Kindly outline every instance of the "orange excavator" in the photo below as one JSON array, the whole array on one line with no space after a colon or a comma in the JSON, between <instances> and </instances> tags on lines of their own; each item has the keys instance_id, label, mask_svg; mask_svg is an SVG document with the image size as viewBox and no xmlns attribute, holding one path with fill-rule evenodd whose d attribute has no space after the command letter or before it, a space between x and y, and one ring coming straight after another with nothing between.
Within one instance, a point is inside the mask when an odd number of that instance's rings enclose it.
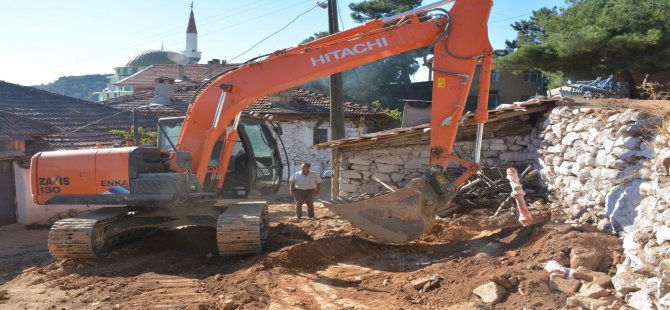
<instances>
[{"instance_id":1,"label":"orange excavator","mask_svg":"<svg viewBox=\"0 0 670 310\"><path fill-rule=\"evenodd\" d=\"M425 48L424 58L433 75L433 93L429 169L402 189L368 200L344 203L334 201L323 204L381 241L399 243L415 239L431 227L438 206L449 204L459 186L478 170L483 128L488 116L488 94L493 51L488 39L487 23L492 4L491 0L444 0L387 18L372 20L360 26L294 47L274 52L262 60L251 62L211 79L194 98L182 124L166 128L159 123L159 129L166 136L179 131L177 145L163 149L154 146L46 152L38 153L32 158L31 175L32 197L37 204L94 204L106 206L76 218L59 220L49 231L48 249L55 258L95 258L104 255L118 243L161 229L171 229L191 225L215 227L220 255L231 255L260 252L269 227L266 202L251 200L276 192L282 180L282 166L278 147L270 126L261 120L243 117L243 109L262 97L326 76L407 51ZM475 114L477 133L474 162L467 161L451 154L467 96L479 62L479 100ZM452 183L446 179L446 169L450 160L466 167L466 172ZM439 7L450 3L454 5L448 10Z\"/></svg>"}]
</instances>

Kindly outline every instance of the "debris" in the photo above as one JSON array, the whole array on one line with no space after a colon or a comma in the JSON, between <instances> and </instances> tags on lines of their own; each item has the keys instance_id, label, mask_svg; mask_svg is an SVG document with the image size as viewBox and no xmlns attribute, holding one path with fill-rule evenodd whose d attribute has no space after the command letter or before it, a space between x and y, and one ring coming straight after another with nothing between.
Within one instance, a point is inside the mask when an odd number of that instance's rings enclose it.
<instances>
[{"instance_id":1,"label":"debris","mask_svg":"<svg viewBox=\"0 0 670 310\"><path fill-rule=\"evenodd\" d=\"M503 287L499 285L494 282L489 282L474 289L473 293L481 298L485 302L494 304L498 302L503 298L505 291Z\"/></svg>"},{"instance_id":2,"label":"debris","mask_svg":"<svg viewBox=\"0 0 670 310\"><path fill-rule=\"evenodd\" d=\"M547 262L544 268L550 275L557 274L565 276L569 273L567 268L560 264L559 262L553 260Z\"/></svg>"},{"instance_id":3,"label":"debris","mask_svg":"<svg viewBox=\"0 0 670 310\"><path fill-rule=\"evenodd\" d=\"M608 264L606 261L608 254L599 252L596 248L577 247L573 247L571 251L570 256L570 266L573 270L581 266L585 267L591 270L597 271L605 269L606 267L610 265L611 261Z\"/></svg>"},{"instance_id":4,"label":"debris","mask_svg":"<svg viewBox=\"0 0 670 310\"><path fill-rule=\"evenodd\" d=\"M626 271L624 272L618 273L611 279L614 287L616 291L622 294L626 294L640 290L640 287L636 284L638 279L643 277L641 275L634 273L630 271Z\"/></svg>"},{"instance_id":5,"label":"debris","mask_svg":"<svg viewBox=\"0 0 670 310\"><path fill-rule=\"evenodd\" d=\"M581 280L594 283L599 285L605 288L612 287L612 278L606 274L601 272L592 271L585 267L581 266L572 272L572 276L574 279Z\"/></svg>"},{"instance_id":6,"label":"debris","mask_svg":"<svg viewBox=\"0 0 670 310\"><path fill-rule=\"evenodd\" d=\"M509 289L513 287L513 286L509 279L511 277L507 274L502 274L504 275L499 275L492 277L491 277L490 281L491 281L505 288L505 289Z\"/></svg>"},{"instance_id":7,"label":"debris","mask_svg":"<svg viewBox=\"0 0 670 310\"><path fill-rule=\"evenodd\" d=\"M555 275L550 276L550 280L549 285L550 289L557 291L560 291L566 293L574 293L578 291L582 283L578 280L564 278L560 275L555 274Z\"/></svg>"},{"instance_id":8,"label":"debris","mask_svg":"<svg viewBox=\"0 0 670 310\"><path fill-rule=\"evenodd\" d=\"M237 306L233 300L230 299L225 301L224 300L222 310L233 310L237 308Z\"/></svg>"},{"instance_id":9,"label":"debris","mask_svg":"<svg viewBox=\"0 0 670 310\"><path fill-rule=\"evenodd\" d=\"M592 298L598 298L607 296L610 294L604 288L599 285L592 283L585 283L580 289L579 293L576 295Z\"/></svg>"},{"instance_id":10,"label":"debris","mask_svg":"<svg viewBox=\"0 0 670 310\"><path fill-rule=\"evenodd\" d=\"M518 290L521 295L529 295L535 293L546 294L550 292L549 286L547 282L548 279L544 278L542 279L535 279L522 281L519 285Z\"/></svg>"},{"instance_id":11,"label":"debris","mask_svg":"<svg viewBox=\"0 0 670 310\"><path fill-rule=\"evenodd\" d=\"M515 168L508 168L506 172L507 172L507 178L509 181L512 188L512 193L509 195L516 200L517 207L519 212L519 222L524 226L532 224L533 220L532 216L530 215L526 206L525 196L526 194L522 187L522 185L516 170Z\"/></svg>"},{"instance_id":12,"label":"debris","mask_svg":"<svg viewBox=\"0 0 670 310\"><path fill-rule=\"evenodd\" d=\"M566 302L566 306L571 307L576 307L588 309L597 309L600 307L607 307L611 302L607 300L603 300L592 298L581 296L572 296L567 298Z\"/></svg>"},{"instance_id":13,"label":"debris","mask_svg":"<svg viewBox=\"0 0 670 310\"><path fill-rule=\"evenodd\" d=\"M429 288L431 288L437 285L441 279L440 275L435 274L431 274L433 275L423 277L412 281L411 284L414 289L418 290L422 290L427 286L425 285L429 284Z\"/></svg>"}]
</instances>

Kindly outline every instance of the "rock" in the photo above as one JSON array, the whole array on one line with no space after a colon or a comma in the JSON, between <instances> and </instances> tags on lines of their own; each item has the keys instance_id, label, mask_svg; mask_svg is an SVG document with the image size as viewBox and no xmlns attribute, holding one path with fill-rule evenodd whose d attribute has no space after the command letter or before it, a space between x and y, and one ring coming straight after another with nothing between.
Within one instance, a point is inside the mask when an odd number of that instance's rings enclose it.
<instances>
[{"instance_id":1,"label":"rock","mask_svg":"<svg viewBox=\"0 0 670 310\"><path fill-rule=\"evenodd\" d=\"M351 281L351 282L355 284L359 284L362 283L362 278L359 276L354 277Z\"/></svg>"},{"instance_id":2,"label":"rock","mask_svg":"<svg viewBox=\"0 0 670 310\"><path fill-rule=\"evenodd\" d=\"M574 279L588 281L586 282L591 282L605 288L612 287L612 278L606 274L602 272L598 272L590 270L582 266L572 271L572 276Z\"/></svg>"},{"instance_id":3,"label":"rock","mask_svg":"<svg viewBox=\"0 0 670 310\"><path fill-rule=\"evenodd\" d=\"M602 253L594 248L589 248L578 246L572 248L570 255L570 266L572 269L576 269L581 266L585 267L591 270L602 270L607 267L606 262L609 258L606 253Z\"/></svg>"},{"instance_id":4,"label":"rock","mask_svg":"<svg viewBox=\"0 0 670 310\"><path fill-rule=\"evenodd\" d=\"M397 156L392 155L388 156L383 156L375 158L374 161L377 163L391 164L398 165L402 165L404 161L403 160L400 156Z\"/></svg>"},{"instance_id":5,"label":"rock","mask_svg":"<svg viewBox=\"0 0 670 310\"><path fill-rule=\"evenodd\" d=\"M541 279L528 280L522 281L519 285L518 290L521 295L528 295L533 293L546 294L550 293L550 291L547 278L540 280Z\"/></svg>"},{"instance_id":6,"label":"rock","mask_svg":"<svg viewBox=\"0 0 670 310\"><path fill-rule=\"evenodd\" d=\"M513 287L512 283L509 280L509 276L508 274L504 274L502 275L498 275L491 278L490 281L491 281L501 286L506 289L509 289Z\"/></svg>"},{"instance_id":7,"label":"rock","mask_svg":"<svg viewBox=\"0 0 670 310\"><path fill-rule=\"evenodd\" d=\"M426 276L412 281L411 284L413 288L417 290L421 290L425 285L426 284L430 282L431 280L430 276Z\"/></svg>"},{"instance_id":8,"label":"rock","mask_svg":"<svg viewBox=\"0 0 670 310\"><path fill-rule=\"evenodd\" d=\"M9 295L7 290L0 290L0 300L7 300L9 299Z\"/></svg>"},{"instance_id":9,"label":"rock","mask_svg":"<svg viewBox=\"0 0 670 310\"><path fill-rule=\"evenodd\" d=\"M633 292L637 291L641 288L636 285L637 280L643 277L627 270L623 271L624 272L619 272L612 278L612 282L614 287L616 291L624 295Z\"/></svg>"},{"instance_id":10,"label":"rock","mask_svg":"<svg viewBox=\"0 0 670 310\"><path fill-rule=\"evenodd\" d=\"M233 310L237 308L237 307L236 303L232 300L229 299L229 300L224 301L222 304L222 310Z\"/></svg>"},{"instance_id":11,"label":"rock","mask_svg":"<svg viewBox=\"0 0 670 310\"><path fill-rule=\"evenodd\" d=\"M609 294L602 286L592 283L584 283L586 284L582 285L577 295L592 298L598 298L608 296Z\"/></svg>"},{"instance_id":12,"label":"rock","mask_svg":"<svg viewBox=\"0 0 670 310\"><path fill-rule=\"evenodd\" d=\"M571 307L576 307L584 309L597 309L600 307L607 307L610 303L610 301L591 298L580 296L573 296L567 298L566 302L566 306Z\"/></svg>"},{"instance_id":13,"label":"rock","mask_svg":"<svg viewBox=\"0 0 670 310\"><path fill-rule=\"evenodd\" d=\"M440 275L435 274L431 274L433 275L426 276L412 281L411 284L414 289L427 291L429 289L434 287L438 284L441 279Z\"/></svg>"},{"instance_id":14,"label":"rock","mask_svg":"<svg viewBox=\"0 0 670 310\"><path fill-rule=\"evenodd\" d=\"M214 278L216 281L221 281L223 279L223 275L219 274L216 274Z\"/></svg>"},{"instance_id":15,"label":"rock","mask_svg":"<svg viewBox=\"0 0 670 310\"><path fill-rule=\"evenodd\" d=\"M637 179L613 188L607 195L606 210L606 214L610 219L613 229L618 233L622 233L625 228L633 224L637 213L636 207L639 205L642 200L642 196L640 194L640 186L643 182L643 180Z\"/></svg>"},{"instance_id":16,"label":"rock","mask_svg":"<svg viewBox=\"0 0 670 310\"><path fill-rule=\"evenodd\" d=\"M632 293L631 293L630 297L627 302L629 306L639 310L655 310L654 302L649 294L642 290Z\"/></svg>"},{"instance_id":17,"label":"rock","mask_svg":"<svg viewBox=\"0 0 670 310\"><path fill-rule=\"evenodd\" d=\"M473 293L478 296L486 303L490 303L494 304L498 302L503 298L505 291L503 287L493 282L489 282L474 289Z\"/></svg>"},{"instance_id":18,"label":"rock","mask_svg":"<svg viewBox=\"0 0 670 310\"><path fill-rule=\"evenodd\" d=\"M550 278L549 286L551 290L555 290L560 291L566 293L574 293L578 291L582 283L578 280L570 279L566 279L559 275L551 275Z\"/></svg>"},{"instance_id":19,"label":"rock","mask_svg":"<svg viewBox=\"0 0 670 310\"><path fill-rule=\"evenodd\" d=\"M296 290L296 288L292 287L287 287L286 290L290 292L295 292Z\"/></svg>"},{"instance_id":20,"label":"rock","mask_svg":"<svg viewBox=\"0 0 670 310\"><path fill-rule=\"evenodd\" d=\"M339 172L339 176L340 178L355 179L362 179L362 175L357 171L353 170L342 170Z\"/></svg>"}]
</instances>

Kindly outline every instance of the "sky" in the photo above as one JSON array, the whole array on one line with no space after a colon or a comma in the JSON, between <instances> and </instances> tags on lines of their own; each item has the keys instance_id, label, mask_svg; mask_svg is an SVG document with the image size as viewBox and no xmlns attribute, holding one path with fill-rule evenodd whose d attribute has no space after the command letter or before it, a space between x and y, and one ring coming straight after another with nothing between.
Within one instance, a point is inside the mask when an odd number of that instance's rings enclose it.
<instances>
[{"instance_id":1,"label":"sky","mask_svg":"<svg viewBox=\"0 0 670 310\"><path fill-rule=\"evenodd\" d=\"M113 73L114 68L122 66L142 51L163 49L180 52L185 49L185 34L190 10L191 0L119 0L111 1L89 0L0 0L0 80L26 86L50 83L62 76ZM215 58L235 62L243 62L251 58L296 45L314 33L328 30L328 10L315 6L314 0L280 0L231 1L197 0L192 3L198 31L198 50L202 52L201 64ZM543 7L564 6L564 0L496 0L489 21L489 37L494 48L504 48L504 41L516 38L516 32L509 26L516 21L529 18L532 11ZM349 3L361 0L337 0L340 16L340 30L358 26L350 17ZM246 53L241 54L275 32L271 37L265 40ZM438 0L424 0L423 5L434 3Z\"/></svg>"}]
</instances>

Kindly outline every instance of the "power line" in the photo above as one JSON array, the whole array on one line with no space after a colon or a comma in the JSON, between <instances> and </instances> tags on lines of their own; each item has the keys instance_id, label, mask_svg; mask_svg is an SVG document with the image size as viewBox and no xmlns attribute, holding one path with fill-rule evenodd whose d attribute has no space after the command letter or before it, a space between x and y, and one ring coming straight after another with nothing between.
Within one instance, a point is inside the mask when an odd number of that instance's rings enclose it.
<instances>
[{"instance_id":1,"label":"power line","mask_svg":"<svg viewBox=\"0 0 670 310\"><path fill-rule=\"evenodd\" d=\"M257 43L252 46L251 47L240 54L228 60L228 62L230 62L244 54L248 52L252 49L257 46L264 41L272 36L285 29L286 28L300 17L305 14L318 7L319 6L315 5L313 7L302 13L297 16L293 19L287 24L280 29L272 33L261 40Z\"/></svg>"}]
</instances>

